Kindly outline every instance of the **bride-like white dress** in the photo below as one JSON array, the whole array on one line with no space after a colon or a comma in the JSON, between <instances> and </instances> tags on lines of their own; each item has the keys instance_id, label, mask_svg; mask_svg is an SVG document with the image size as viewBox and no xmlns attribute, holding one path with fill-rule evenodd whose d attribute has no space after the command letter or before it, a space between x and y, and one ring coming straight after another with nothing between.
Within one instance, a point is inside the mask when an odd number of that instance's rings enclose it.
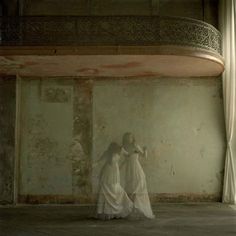
<instances>
[{"instance_id":1,"label":"bride-like white dress","mask_svg":"<svg viewBox=\"0 0 236 236\"><path fill-rule=\"evenodd\" d=\"M134 210L141 213L148 218L152 219L156 217L155 216L152 211L148 194L147 190L146 179L145 174L139 161L139 157L142 153L142 149L138 146L136 146L136 150L135 150L131 153L126 152L123 148L123 155L125 152L125 164L126 168L125 173L126 171L125 180L125 190L132 200L134 205Z\"/></svg>"},{"instance_id":2,"label":"bride-like white dress","mask_svg":"<svg viewBox=\"0 0 236 236\"><path fill-rule=\"evenodd\" d=\"M102 170L100 182L100 190L99 192L97 210L98 218L105 219L105 220L115 218L123 218L128 216L132 212L133 208L133 204L124 190L121 186L120 181L120 176L119 165L118 163L120 158L119 154L115 154L111 157L111 160L107 161Z\"/></svg>"}]
</instances>

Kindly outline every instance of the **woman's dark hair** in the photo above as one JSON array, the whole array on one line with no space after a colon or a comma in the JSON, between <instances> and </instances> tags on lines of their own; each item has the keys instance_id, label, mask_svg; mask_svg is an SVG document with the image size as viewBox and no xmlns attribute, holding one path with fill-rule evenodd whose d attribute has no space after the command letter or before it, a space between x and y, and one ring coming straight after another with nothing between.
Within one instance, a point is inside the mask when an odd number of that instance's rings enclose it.
<instances>
[{"instance_id":1,"label":"woman's dark hair","mask_svg":"<svg viewBox=\"0 0 236 236\"><path fill-rule=\"evenodd\" d=\"M123 136L122 142L123 146L126 146L128 143L129 138L131 135L133 139L133 143L134 145L135 141L133 134L130 132L126 132Z\"/></svg>"},{"instance_id":2,"label":"woman's dark hair","mask_svg":"<svg viewBox=\"0 0 236 236\"><path fill-rule=\"evenodd\" d=\"M121 150L121 146L116 143L117 142L114 142L110 143L110 144L107 149L102 155L100 159L100 160L102 159L106 159L107 161L111 161L111 159L112 155L117 153L120 154Z\"/></svg>"},{"instance_id":3,"label":"woman's dark hair","mask_svg":"<svg viewBox=\"0 0 236 236\"><path fill-rule=\"evenodd\" d=\"M112 154L118 153L118 155L121 151L121 146L116 143L117 142L114 142L110 143L110 144L107 150L107 154L110 156L114 155Z\"/></svg>"},{"instance_id":4,"label":"woman's dark hair","mask_svg":"<svg viewBox=\"0 0 236 236\"><path fill-rule=\"evenodd\" d=\"M121 146L116 143L117 142L114 142L110 143L110 144L107 149L103 154L100 159L100 160L105 159L107 164L112 162L112 158L113 154L120 154L121 150ZM106 167L106 163L102 168L100 172L99 179L101 179L101 177L105 167Z\"/></svg>"}]
</instances>

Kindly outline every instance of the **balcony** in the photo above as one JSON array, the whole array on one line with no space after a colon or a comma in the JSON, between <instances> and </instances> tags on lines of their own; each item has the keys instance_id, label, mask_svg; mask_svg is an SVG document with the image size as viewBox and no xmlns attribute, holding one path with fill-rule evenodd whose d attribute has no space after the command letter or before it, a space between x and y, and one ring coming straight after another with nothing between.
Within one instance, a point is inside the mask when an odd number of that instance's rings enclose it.
<instances>
[{"instance_id":1,"label":"balcony","mask_svg":"<svg viewBox=\"0 0 236 236\"><path fill-rule=\"evenodd\" d=\"M109 76L156 77L182 77L219 76L224 71L224 61L221 55L221 36L219 30L204 22L188 18L148 16L81 16L79 17L34 17L0 18L0 28L1 32L0 45L0 73L8 75L17 74L24 76L31 76L35 75L46 76Z\"/></svg>"}]
</instances>

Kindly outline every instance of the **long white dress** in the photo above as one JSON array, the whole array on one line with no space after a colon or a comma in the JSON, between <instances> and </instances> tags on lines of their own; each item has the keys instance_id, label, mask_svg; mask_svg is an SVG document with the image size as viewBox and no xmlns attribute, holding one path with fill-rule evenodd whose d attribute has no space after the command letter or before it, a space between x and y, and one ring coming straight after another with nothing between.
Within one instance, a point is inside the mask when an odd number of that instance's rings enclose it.
<instances>
[{"instance_id":1,"label":"long white dress","mask_svg":"<svg viewBox=\"0 0 236 236\"><path fill-rule=\"evenodd\" d=\"M147 189L145 173L144 172L139 161L139 157L140 153L141 152L135 151L133 153L129 154L125 151L126 152L125 159L126 171L125 169L126 174L125 181L125 189L128 194L131 198L134 204L134 210L139 212L141 213L148 218L152 219L156 217L155 216L152 211L148 194ZM140 150L139 146L138 149Z\"/></svg>"},{"instance_id":2,"label":"long white dress","mask_svg":"<svg viewBox=\"0 0 236 236\"><path fill-rule=\"evenodd\" d=\"M114 154L111 158L113 158L105 164L102 170L100 182L100 188L98 200L97 210L98 218L106 219L119 218L123 218L128 216L132 212L133 208L133 204L124 190L121 186L120 181L120 173L118 164L120 157L118 154Z\"/></svg>"}]
</instances>

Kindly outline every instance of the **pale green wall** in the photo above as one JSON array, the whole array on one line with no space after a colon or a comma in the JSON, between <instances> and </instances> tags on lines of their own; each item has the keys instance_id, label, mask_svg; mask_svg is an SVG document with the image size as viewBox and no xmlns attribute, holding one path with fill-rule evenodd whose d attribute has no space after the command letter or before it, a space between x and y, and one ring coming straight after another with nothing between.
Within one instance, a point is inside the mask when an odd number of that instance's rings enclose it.
<instances>
[{"instance_id":1,"label":"pale green wall","mask_svg":"<svg viewBox=\"0 0 236 236\"><path fill-rule=\"evenodd\" d=\"M27 203L49 203L47 202L59 203L78 202L78 203L90 201L91 184L90 175L91 163L90 158L92 137L91 139L91 104L90 85L86 82L81 82L72 78L60 79L51 78L35 79L19 79L20 95L18 98L20 101L20 127L19 131L20 135L19 144L20 144L19 165L19 177L18 202Z\"/></svg>"},{"instance_id":2,"label":"pale green wall","mask_svg":"<svg viewBox=\"0 0 236 236\"><path fill-rule=\"evenodd\" d=\"M71 162L68 157L70 144L72 143L73 135L72 131L73 121L73 103L72 99L73 95L73 88L69 80L66 84L58 85L55 81L27 80L23 80L22 84L21 113L20 141L21 145L20 152L20 179L19 194L72 194L72 177L72 168ZM47 88L61 88L64 90L68 91L69 97L68 101L64 102L48 101L44 93Z\"/></svg>"},{"instance_id":3,"label":"pale green wall","mask_svg":"<svg viewBox=\"0 0 236 236\"><path fill-rule=\"evenodd\" d=\"M23 79L22 84L21 110L20 169L20 196L21 202L28 202L35 197L40 202L45 203L44 199L39 196L47 196L47 201L53 198L55 202L93 202L96 198L98 179L102 164L95 166L91 168L112 141L120 143L123 134L128 131L133 132L139 144L147 146L149 151L148 160L140 160L147 177L148 188L153 202L159 199L164 200L170 197L180 202L184 198L194 200L219 200L221 196L225 146L225 136L221 87L221 82L220 78L158 79L132 79L94 81L90 80L87 84L77 79L53 79L47 78L35 79ZM66 97L47 95L47 88L60 89L65 90ZM85 154L80 152L81 146Z\"/></svg>"},{"instance_id":4,"label":"pale green wall","mask_svg":"<svg viewBox=\"0 0 236 236\"><path fill-rule=\"evenodd\" d=\"M109 142L114 141L121 143L121 139L123 134L128 131L134 133L139 144L147 146L149 150L149 155L148 160L143 160L142 162L147 178L150 193L186 193L215 194L220 196L222 185L222 179L225 149L223 107L221 93L221 83L219 79L188 79L184 80L178 79L157 79L159 80L149 82L138 81L134 82L122 81L99 82L95 83L93 109L94 113L93 120L94 147L93 152L94 158L98 158L106 148Z\"/></svg>"}]
</instances>

